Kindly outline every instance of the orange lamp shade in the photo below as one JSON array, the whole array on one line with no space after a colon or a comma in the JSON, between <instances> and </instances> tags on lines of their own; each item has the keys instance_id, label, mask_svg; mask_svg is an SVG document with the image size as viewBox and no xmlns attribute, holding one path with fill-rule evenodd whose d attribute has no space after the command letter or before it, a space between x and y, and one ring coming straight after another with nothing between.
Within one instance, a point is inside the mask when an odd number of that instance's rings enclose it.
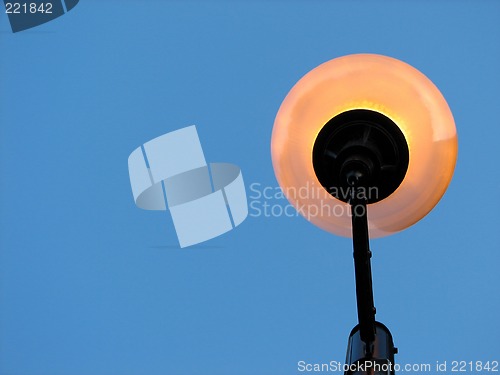
<instances>
[{"instance_id":1,"label":"orange lamp shade","mask_svg":"<svg viewBox=\"0 0 500 375\"><path fill-rule=\"evenodd\" d=\"M276 116L272 135L271 150L273 165L277 179L286 197L305 218L325 230L341 236L351 236L350 205L330 195L318 180L313 167L313 148L318 134L326 123L338 114L355 109L365 109L378 112L388 117L399 127L407 142L409 153L409 162L405 177L399 186L389 197L367 206L370 237L382 237L402 230L414 224L432 210L444 193L452 177L457 156L457 137L453 116L443 96L434 84L418 70L400 60L376 54L354 54L333 59L315 68L298 81L285 98Z\"/></svg>"}]
</instances>

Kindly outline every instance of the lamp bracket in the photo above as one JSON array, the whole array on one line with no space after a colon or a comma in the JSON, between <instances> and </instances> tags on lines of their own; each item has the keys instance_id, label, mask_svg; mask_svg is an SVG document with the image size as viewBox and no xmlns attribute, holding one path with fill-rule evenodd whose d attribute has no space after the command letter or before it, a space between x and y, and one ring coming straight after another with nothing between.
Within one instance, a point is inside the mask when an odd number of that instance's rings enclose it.
<instances>
[{"instance_id":1,"label":"lamp bracket","mask_svg":"<svg viewBox=\"0 0 500 375\"><path fill-rule=\"evenodd\" d=\"M320 131L315 141L312 154L314 170L319 181L326 190L336 198L345 202L350 201L345 192L354 184L365 191L367 204L378 202L389 196L399 187L407 172L409 161L409 149L404 135L400 129L390 118L383 114L372 110L360 109L355 109L338 114L326 123Z\"/></svg>"}]
</instances>

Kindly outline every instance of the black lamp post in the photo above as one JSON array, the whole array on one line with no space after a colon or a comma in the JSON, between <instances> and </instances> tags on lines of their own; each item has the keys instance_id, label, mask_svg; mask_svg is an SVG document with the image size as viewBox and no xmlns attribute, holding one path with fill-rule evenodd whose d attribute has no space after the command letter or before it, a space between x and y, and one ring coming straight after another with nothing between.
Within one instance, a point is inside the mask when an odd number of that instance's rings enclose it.
<instances>
[{"instance_id":1,"label":"black lamp post","mask_svg":"<svg viewBox=\"0 0 500 375\"><path fill-rule=\"evenodd\" d=\"M375 320L375 310L372 284L371 255L369 243L368 216L368 204L375 203L391 195L399 186L403 180L408 167L409 155L408 146L402 132L392 120L380 113L371 110L357 109L341 113L330 120L321 130L316 139L313 150L313 167L320 184L338 199L347 202L351 210L358 319L359 323L350 334L347 361L349 365L362 364L368 367L376 363L382 368L392 369L395 350L389 330ZM349 194L338 194L347 190Z\"/></svg>"}]
</instances>

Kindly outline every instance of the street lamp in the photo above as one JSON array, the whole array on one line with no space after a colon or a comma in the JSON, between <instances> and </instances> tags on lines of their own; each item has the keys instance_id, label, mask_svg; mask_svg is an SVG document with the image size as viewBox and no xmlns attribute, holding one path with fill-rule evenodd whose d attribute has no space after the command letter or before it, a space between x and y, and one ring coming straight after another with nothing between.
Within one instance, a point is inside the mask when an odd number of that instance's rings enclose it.
<instances>
[{"instance_id":1,"label":"street lamp","mask_svg":"<svg viewBox=\"0 0 500 375\"><path fill-rule=\"evenodd\" d=\"M277 114L273 130L271 146L273 165L277 179L287 199L312 223L332 233L353 238L358 324L350 333L346 364L379 364L380 371L366 369L361 371L349 370L345 374L368 373L393 374L395 348L389 330L375 319L370 258L369 238L390 235L411 226L425 216L437 203L444 193L452 177L457 155L457 139L453 116L442 94L426 76L406 63L386 56L371 54L356 54L333 59L315 68L298 81L285 98Z\"/></svg>"}]
</instances>

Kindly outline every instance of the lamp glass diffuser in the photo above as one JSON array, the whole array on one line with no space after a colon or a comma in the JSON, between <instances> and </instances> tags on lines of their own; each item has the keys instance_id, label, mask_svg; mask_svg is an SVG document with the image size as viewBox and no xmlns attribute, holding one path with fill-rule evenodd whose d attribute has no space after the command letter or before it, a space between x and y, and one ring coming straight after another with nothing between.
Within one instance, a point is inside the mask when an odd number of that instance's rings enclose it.
<instances>
[{"instance_id":1,"label":"lamp glass diffuser","mask_svg":"<svg viewBox=\"0 0 500 375\"><path fill-rule=\"evenodd\" d=\"M329 193L318 179L313 166L313 148L320 132L330 120L342 113L358 109L378 112L391 120L401 131L407 143L409 156L408 166L404 178L395 191L387 197L368 205L369 232L371 237L381 237L403 230L423 218L437 203L444 193L452 177L457 155L457 137L453 116L443 96L434 84L422 73L408 64L394 58L372 54L356 54L333 59L315 68L298 81L285 98L276 116L272 136L271 149L273 165L277 179L287 199L312 223L334 234L351 237L351 220L349 204ZM337 196L349 193L344 191L337 191ZM378 194L375 190L366 194Z\"/></svg>"}]
</instances>

